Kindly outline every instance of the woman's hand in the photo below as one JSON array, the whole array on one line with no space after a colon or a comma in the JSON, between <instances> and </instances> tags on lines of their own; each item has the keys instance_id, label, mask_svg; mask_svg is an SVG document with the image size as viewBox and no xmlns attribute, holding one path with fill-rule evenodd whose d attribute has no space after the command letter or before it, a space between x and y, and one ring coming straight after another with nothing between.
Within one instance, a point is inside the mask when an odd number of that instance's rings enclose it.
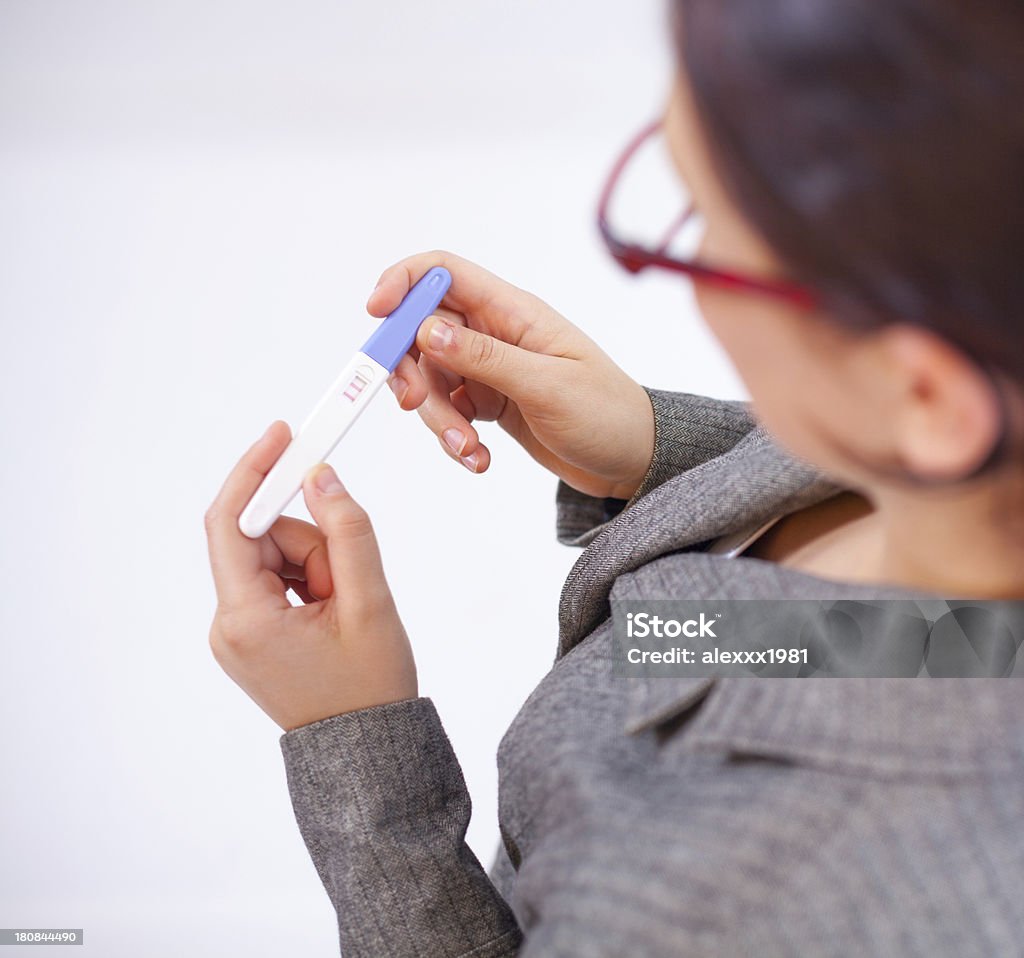
<instances>
[{"instance_id":1,"label":"woman's hand","mask_svg":"<svg viewBox=\"0 0 1024 958\"><path fill-rule=\"evenodd\" d=\"M475 420L496 421L536 460L577 490L598 497L631 498L650 466L654 443L654 413L645 390L625 373L588 337L542 300L502 280L478 266L447 252L430 252L408 258L385 271L368 302L368 312L382 318L395 309L411 287L432 267L443 266L452 274L452 286L435 315L421 326L412 352L401 360L389 381L402 409L418 409L423 422L437 435L446 452L476 473L485 471L491 456L472 424Z\"/></svg>"},{"instance_id":2,"label":"woman's hand","mask_svg":"<svg viewBox=\"0 0 1024 958\"><path fill-rule=\"evenodd\" d=\"M206 515L207 544L219 602L210 632L210 647L221 668L285 731L345 712L417 696L417 678L411 648L384 575L379 550L368 515L350 496L329 466L321 465L307 476L303 486L305 501L317 525L282 516L260 540L250 540L238 530L240 513L291 438L287 425L276 421L235 466ZM285 594L290 587L306 604L293 607Z\"/></svg>"}]
</instances>

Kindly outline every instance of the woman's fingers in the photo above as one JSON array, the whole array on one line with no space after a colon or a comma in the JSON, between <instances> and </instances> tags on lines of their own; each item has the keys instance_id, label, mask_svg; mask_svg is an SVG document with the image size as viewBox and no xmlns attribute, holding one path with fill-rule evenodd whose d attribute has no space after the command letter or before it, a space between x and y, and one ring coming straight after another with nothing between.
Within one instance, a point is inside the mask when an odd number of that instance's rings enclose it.
<instances>
[{"instance_id":1,"label":"woman's fingers","mask_svg":"<svg viewBox=\"0 0 1024 958\"><path fill-rule=\"evenodd\" d=\"M402 409L417 409L423 421L437 436L443 448L450 456L474 472L483 472L490 463L489 452L481 445L477 431L471 425L476 413L473 403L465 391L465 385L460 375L431 361L414 348L418 361L408 354L396 366L389 383ZM465 327L465 317L450 308L439 308L435 314L451 324Z\"/></svg>"},{"instance_id":2,"label":"woman's fingers","mask_svg":"<svg viewBox=\"0 0 1024 958\"><path fill-rule=\"evenodd\" d=\"M489 450L482 442L477 442L472 452L466 452L461 456L454 453L449 442L449 437L439 437L440 444L443 450L453 459L475 474L484 472L489 468L491 457Z\"/></svg>"},{"instance_id":3,"label":"woman's fingers","mask_svg":"<svg viewBox=\"0 0 1024 958\"><path fill-rule=\"evenodd\" d=\"M547 304L468 261L442 250L412 256L385 270L366 307L372 315L385 316L395 309L414 284L431 268L442 265L452 273L453 283L438 309L419 328L413 352L419 351L418 362L404 357L390 380L402 409L417 409L425 424L435 433L445 452L475 473L487 470L491 457L472 424L475 419L502 421L509 403L545 415L549 380L556 381L568 360L587 351L589 341ZM523 442L532 440L532 435L524 435Z\"/></svg>"},{"instance_id":4,"label":"woman's fingers","mask_svg":"<svg viewBox=\"0 0 1024 958\"><path fill-rule=\"evenodd\" d=\"M515 344L535 324L549 323L557 314L541 300L473 263L447 251L430 251L405 258L383 272L367 303L367 310L373 316L384 317L394 310L413 286L432 268L439 266L446 268L452 276L452 285L442 301L442 305L471 316L473 326Z\"/></svg>"},{"instance_id":5,"label":"woman's fingers","mask_svg":"<svg viewBox=\"0 0 1024 958\"><path fill-rule=\"evenodd\" d=\"M422 359L420 365L415 367L415 374L409 369L403 369L401 363L395 371L415 378L416 386L409 386L404 401L399 403L403 409L416 409L425 425L436 435L446 453L471 471L484 472L490 464L490 455L472 424L478 414L464 384L460 384L452 391L448 377L434 364ZM490 418L497 418L501 406L493 402L489 405L497 409Z\"/></svg>"},{"instance_id":6,"label":"woman's fingers","mask_svg":"<svg viewBox=\"0 0 1024 958\"><path fill-rule=\"evenodd\" d=\"M472 424L475 419L479 418L477 410L466 388L466 384L462 384L450 394L450 400L457 413L459 413L468 423Z\"/></svg>"},{"instance_id":7,"label":"woman's fingers","mask_svg":"<svg viewBox=\"0 0 1024 958\"><path fill-rule=\"evenodd\" d=\"M417 410L422 421L435 435L447 453L473 472L482 472L489 462L489 456L477 455L483 449L477 430L472 426L473 410L463 400L457 406L447 388L447 383L438 371L429 366L424 369L426 377L431 386L427 399Z\"/></svg>"},{"instance_id":8,"label":"woman's fingers","mask_svg":"<svg viewBox=\"0 0 1024 958\"><path fill-rule=\"evenodd\" d=\"M332 594L333 588L326 540L323 533L317 526L296 518L283 516L274 523L268 534L280 551L283 561L281 568L276 570L283 578L304 578L312 597L325 600Z\"/></svg>"},{"instance_id":9,"label":"woman's fingers","mask_svg":"<svg viewBox=\"0 0 1024 958\"><path fill-rule=\"evenodd\" d=\"M419 328L416 339L422 357L465 380L483 383L518 402L540 398L546 385L551 364L559 362L558 358L528 351L496 337L456 323L444 316L434 316L427 319Z\"/></svg>"},{"instance_id":10,"label":"woman's fingers","mask_svg":"<svg viewBox=\"0 0 1024 958\"><path fill-rule=\"evenodd\" d=\"M422 359L420 351L414 343L409 352L403 356L387 381L401 408L407 410L416 409L426 400L431 387L423 371L428 362ZM453 323L465 325L466 321L463 315L453 310L438 307L434 315L441 315ZM444 391L446 395L461 384L461 377L444 369L443 376L449 386Z\"/></svg>"},{"instance_id":11,"label":"woman's fingers","mask_svg":"<svg viewBox=\"0 0 1024 958\"><path fill-rule=\"evenodd\" d=\"M515 405L509 398L491 387L472 381L465 381L462 387L453 394L453 402L456 396L464 395L474 411L471 419L489 422L498 421L508 407Z\"/></svg>"},{"instance_id":12,"label":"woman's fingers","mask_svg":"<svg viewBox=\"0 0 1024 958\"><path fill-rule=\"evenodd\" d=\"M476 410L466 391L465 384L457 384L453 392L449 377L437 365L423 359L417 364L407 355L394 370L393 377L400 377L401 383L398 389L389 381L399 400L400 407L407 410L416 409L425 425L433 431L448 454L474 472L483 472L490 463L489 453L480 442L479 435L471 424L476 415Z\"/></svg>"},{"instance_id":13,"label":"woman's fingers","mask_svg":"<svg viewBox=\"0 0 1024 958\"><path fill-rule=\"evenodd\" d=\"M406 410L412 410L417 408L426 400L428 393L428 386L416 360L413 356L407 353L401 359L388 379L388 383L401 409Z\"/></svg>"},{"instance_id":14,"label":"woman's fingers","mask_svg":"<svg viewBox=\"0 0 1024 958\"><path fill-rule=\"evenodd\" d=\"M266 580L260 575L265 569L262 544L243 535L238 526L239 516L267 473L292 439L290 429L284 422L275 421L241 458L231 472L205 516L209 554L218 601L224 605L238 605L267 597Z\"/></svg>"},{"instance_id":15,"label":"woman's fingers","mask_svg":"<svg viewBox=\"0 0 1024 958\"><path fill-rule=\"evenodd\" d=\"M373 316L384 317L394 310L413 286L433 267L445 267L452 276L452 285L442 302L462 312L481 309L497 298L516 292L515 288L481 267L446 251L430 251L405 258L383 272L367 303L367 310Z\"/></svg>"},{"instance_id":16,"label":"woman's fingers","mask_svg":"<svg viewBox=\"0 0 1024 958\"><path fill-rule=\"evenodd\" d=\"M438 364L422 354L414 342L414 347L419 357L419 365L421 369L430 368L437 371L445 384L444 393L449 394L462 384L463 378L459 373ZM447 308L438 308L425 322L429 323L434 317L440 317L449 324L459 327L464 327L468 325L465 317L461 314Z\"/></svg>"},{"instance_id":17,"label":"woman's fingers","mask_svg":"<svg viewBox=\"0 0 1024 958\"><path fill-rule=\"evenodd\" d=\"M359 605L375 604L390 598L376 538L368 515L347 491L329 465L321 464L305 477L303 489L306 504L325 539L329 565L336 601Z\"/></svg>"}]
</instances>

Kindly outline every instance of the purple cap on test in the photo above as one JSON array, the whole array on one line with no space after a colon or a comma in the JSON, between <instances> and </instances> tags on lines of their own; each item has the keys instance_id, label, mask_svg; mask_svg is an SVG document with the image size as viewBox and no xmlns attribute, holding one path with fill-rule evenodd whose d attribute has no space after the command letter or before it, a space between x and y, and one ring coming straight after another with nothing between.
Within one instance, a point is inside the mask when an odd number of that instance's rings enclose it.
<instances>
[{"instance_id":1,"label":"purple cap on test","mask_svg":"<svg viewBox=\"0 0 1024 958\"><path fill-rule=\"evenodd\" d=\"M361 351L391 372L413 344L419 327L436 309L451 285L452 277L444 267L435 267L430 270L415 284L396 309L385 318L363 346Z\"/></svg>"}]
</instances>

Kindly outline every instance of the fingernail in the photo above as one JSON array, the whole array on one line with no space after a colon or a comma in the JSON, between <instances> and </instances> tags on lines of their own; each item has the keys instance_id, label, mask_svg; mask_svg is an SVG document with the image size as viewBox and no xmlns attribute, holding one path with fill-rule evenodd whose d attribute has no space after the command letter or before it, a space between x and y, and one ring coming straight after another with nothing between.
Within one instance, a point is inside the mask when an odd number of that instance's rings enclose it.
<instances>
[{"instance_id":1,"label":"fingernail","mask_svg":"<svg viewBox=\"0 0 1024 958\"><path fill-rule=\"evenodd\" d=\"M429 333L428 340L428 345L430 349L437 351L443 350L452 343L454 336L454 330L451 325L443 321L439 320L434 323Z\"/></svg>"},{"instance_id":2,"label":"fingernail","mask_svg":"<svg viewBox=\"0 0 1024 958\"><path fill-rule=\"evenodd\" d=\"M271 432L274 427L275 423L271 423L267 428L258 441L262 442L267 439Z\"/></svg>"},{"instance_id":3,"label":"fingernail","mask_svg":"<svg viewBox=\"0 0 1024 958\"><path fill-rule=\"evenodd\" d=\"M459 459L461 463L473 473L476 473L479 463L479 455L477 451L465 457Z\"/></svg>"},{"instance_id":4,"label":"fingernail","mask_svg":"<svg viewBox=\"0 0 1024 958\"><path fill-rule=\"evenodd\" d=\"M332 467L328 465L323 465L318 472L315 478L315 487L322 494L334 494L345 490Z\"/></svg>"},{"instance_id":5,"label":"fingernail","mask_svg":"<svg viewBox=\"0 0 1024 958\"><path fill-rule=\"evenodd\" d=\"M466 442L465 436L458 430L454 428L449 428L443 432L443 436L444 440L451 450L457 455L459 455Z\"/></svg>"},{"instance_id":6,"label":"fingernail","mask_svg":"<svg viewBox=\"0 0 1024 958\"><path fill-rule=\"evenodd\" d=\"M391 389L400 402L404 399L404 396L409 387L407 382L402 376L394 376L389 381L389 385Z\"/></svg>"}]
</instances>

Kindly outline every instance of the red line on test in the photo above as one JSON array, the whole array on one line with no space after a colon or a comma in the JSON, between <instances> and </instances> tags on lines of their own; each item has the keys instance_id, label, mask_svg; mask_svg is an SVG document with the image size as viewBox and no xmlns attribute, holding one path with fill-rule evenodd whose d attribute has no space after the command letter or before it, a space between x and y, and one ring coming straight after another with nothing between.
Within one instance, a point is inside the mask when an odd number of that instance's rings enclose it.
<instances>
[{"instance_id":1,"label":"red line on test","mask_svg":"<svg viewBox=\"0 0 1024 958\"><path fill-rule=\"evenodd\" d=\"M358 396L367 384L366 380L358 375L349 385L343 395L351 401L355 401Z\"/></svg>"}]
</instances>

